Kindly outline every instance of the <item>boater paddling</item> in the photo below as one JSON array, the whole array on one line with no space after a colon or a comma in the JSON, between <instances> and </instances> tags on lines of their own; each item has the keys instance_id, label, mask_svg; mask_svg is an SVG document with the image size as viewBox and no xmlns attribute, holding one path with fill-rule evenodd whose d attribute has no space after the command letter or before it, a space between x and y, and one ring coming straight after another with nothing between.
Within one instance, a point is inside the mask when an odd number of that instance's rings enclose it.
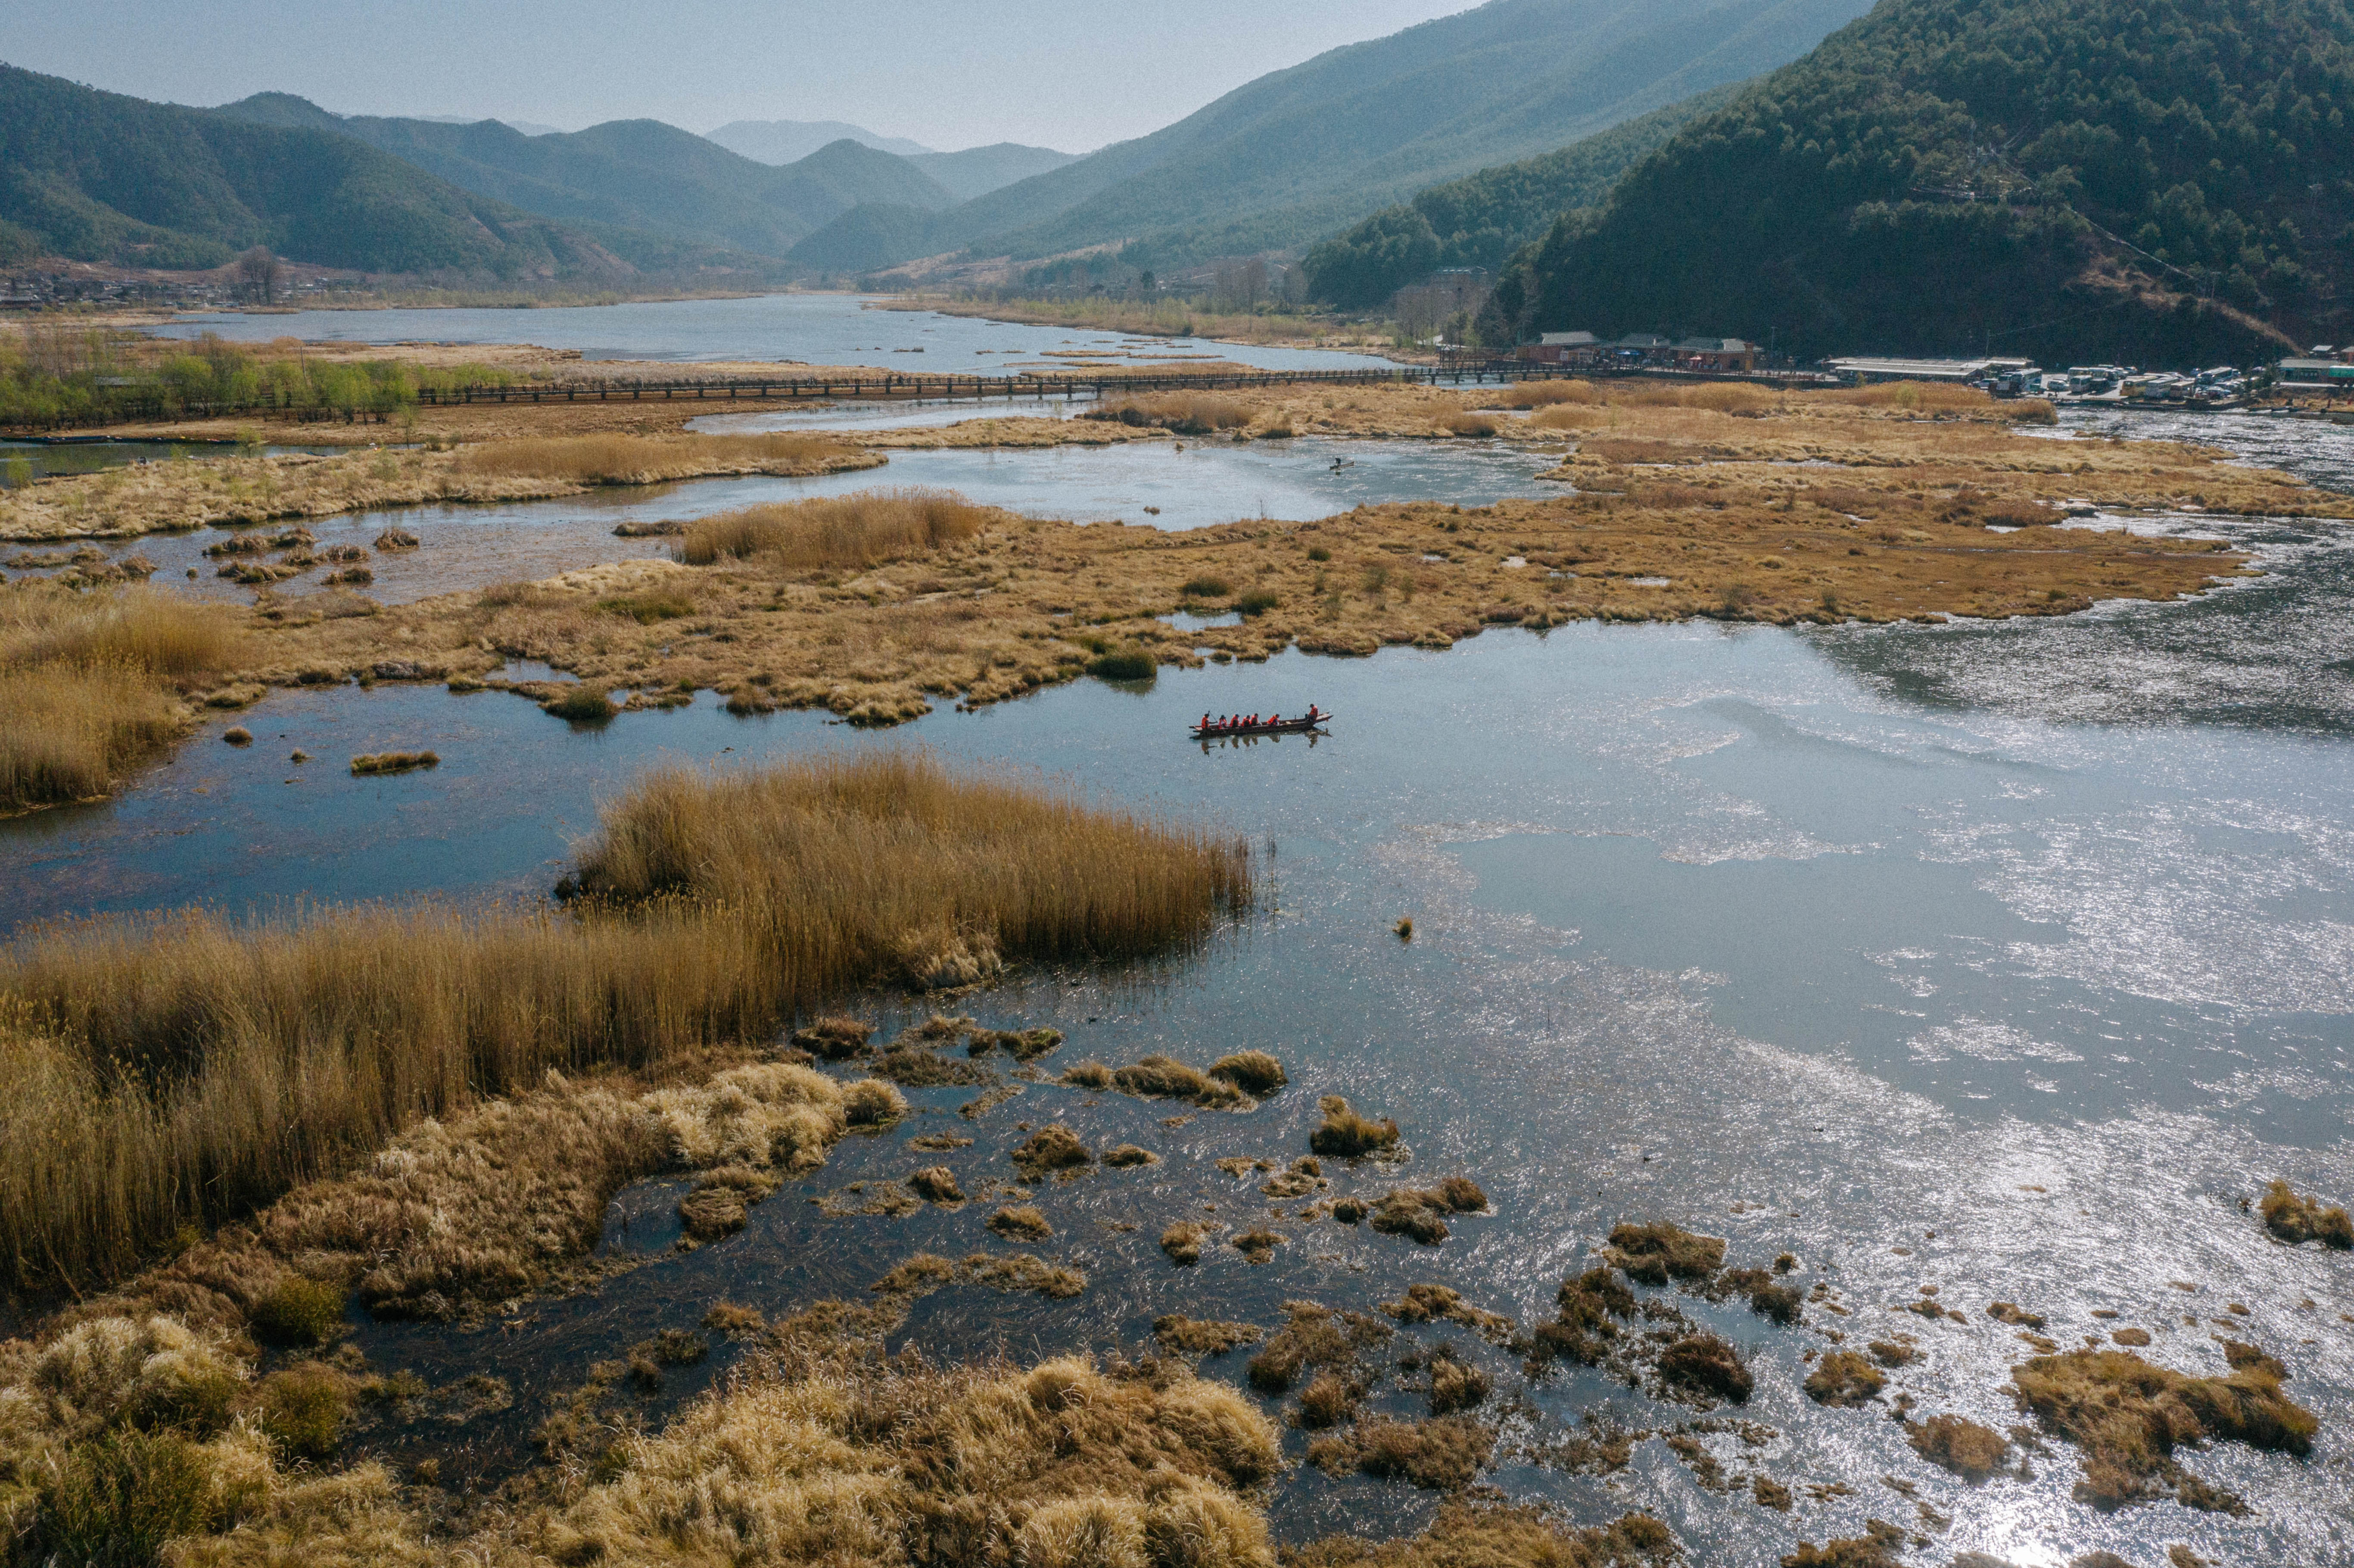
<instances>
[{"instance_id":1,"label":"boater paddling","mask_svg":"<svg viewBox=\"0 0 2354 1568\"><path fill-rule=\"evenodd\" d=\"M1223 715L1214 717L1205 712L1193 733L1204 739L1216 736L1241 736L1272 732L1313 731L1330 717L1330 714L1312 703L1303 715L1288 719L1277 713Z\"/></svg>"}]
</instances>

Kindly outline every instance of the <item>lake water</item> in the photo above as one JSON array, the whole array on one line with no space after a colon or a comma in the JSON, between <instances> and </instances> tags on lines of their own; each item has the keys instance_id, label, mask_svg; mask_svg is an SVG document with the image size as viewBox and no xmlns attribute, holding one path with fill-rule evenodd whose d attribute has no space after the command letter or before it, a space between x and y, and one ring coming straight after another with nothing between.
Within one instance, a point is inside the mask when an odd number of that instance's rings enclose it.
<instances>
[{"instance_id":1,"label":"lake water","mask_svg":"<svg viewBox=\"0 0 2354 1568\"><path fill-rule=\"evenodd\" d=\"M658 302L541 309L428 309L298 312L281 314L207 313L184 316L156 330L160 335L194 338L208 332L239 342L265 342L286 336L310 342L524 344L580 352L586 360L774 361L822 366L866 366L911 374L1002 374L1019 367L1052 374L1058 357L1091 351L1126 356L1134 368L1181 367L1209 357L1268 369L1379 368L1388 361L1362 354L1143 337L1117 333L998 323L934 313L885 310L878 296L790 292L737 299Z\"/></svg>"},{"instance_id":2,"label":"lake water","mask_svg":"<svg viewBox=\"0 0 2354 1568\"><path fill-rule=\"evenodd\" d=\"M389 525L418 536L418 550L370 556L370 596L387 604L549 575L587 565L668 555L673 542L661 537L617 538L612 529L626 522L684 520L755 504L896 486L946 487L981 503L1045 516L1186 529L1253 517L1308 521L1365 503L1438 496L1465 504L1561 493L1561 484L1535 477L1559 460L1525 450L1453 440L1371 442L1302 438L1272 442L1136 441L1108 448L916 450L891 453L885 467L805 479L748 477L600 490L552 501L393 509L304 522L318 549L346 544L365 547ZM159 577L197 597L243 602L253 593L215 576L219 561L203 553L230 531L206 529L124 539L32 546L0 553L0 567L88 545L113 560L137 556L155 565ZM281 593L303 593L336 566L323 564L277 586ZM23 575L52 575L52 571L15 567Z\"/></svg>"},{"instance_id":3,"label":"lake water","mask_svg":"<svg viewBox=\"0 0 2354 1568\"><path fill-rule=\"evenodd\" d=\"M260 743L234 751L213 725L115 803L0 823L0 904L24 916L213 900L235 909L302 897L532 895L552 883L599 804L655 761L733 767L814 751L928 744L950 758L1013 761L1248 834L1268 855L1270 906L1201 959L1142 974L1042 973L960 1004L992 1024L1053 1023L1069 1039L1047 1065L1270 1049L1292 1081L1257 1111L1162 1125L1175 1107L1041 1085L973 1123L953 1114L973 1090L920 1091L909 1128L843 1144L825 1171L756 1209L743 1235L684 1256L665 1252L671 1188L624 1194L608 1244L655 1258L591 1296L537 1304L503 1333L363 1324L360 1343L381 1364L508 1376L523 1397L479 1439L486 1474L520 1462L542 1400L597 1355L697 1319L720 1296L773 1309L863 1286L909 1253L972 1251L988 1209L828 1219L804 1200L853 1181L948 1163L969 1190L1006 1175L1015 1123L1062 1116L1092 1144L1140 1142L1161 1164L1044 1186L1035 1199L1089 1289L1066 1304L957 1287L921 1302L900 1337L935 1355L1141 1346L1158 1312L1270 1321L1286 1298L1367 1309L1423 1280L1533 1323L1617 1220L1665 1218L1727 1237L1735 1265L1792 1252L1850 1316L1809 1306L1805 1329L1776 1329L1734 1303L1680 1302L1752 1356L1764 1444L1704 1437L1730 1472L1764 1471L1800 1494L1788 1516L1708 1489L1657 1440L1608 1482L1508 1457L1490 1478L1592 1521L1641 1505L1673 1525L1698 1562L1761 1562L1882 1518L1923 1530L1925 1563L1976 1550L2040 1568L2101 1548L2149 1565L2178 1542L2219 1563L2345 1563L2354 1508L2354 1259L2273 1245L2240 1205L2274 1174L2341 1202L2354 1197L2354 553L2331 526L2186 518L2176 525L2257 546L2273 575L2180 605L2111 605L2062 621L1872 628L1583 627L1491 632L1452 649L1168 671L1143 689L1087 683L872 736L804 714L732 719L711 700L577 730L508 695L409 688L279 693L241 718ZM2042 1312L2063 1344L2139 1326L2163 1364L2220 1373L2219 1333L2262 1343L2324 1425L2307 1460L2224 1446L2185 1462L2252 1503L2245 1520L2154 1503L2104 1516L2069 1499L2076 1456L2058 1444L2021 1478L1969 1487L1916 1457L1883 1410L1824 1410L1797 1392L1823 1327L1861 1340L1911 1329L1922 1358L1891 1378L1925 1413L2013 1425L2008 1369L2031 1352L1983 1311L1995 1299ZM1227 1247L1176 1271L1154 1245L1163 1224L1210 1202L1239 1231L1267 1206L1214 1159L1299 1154L1323 1093L1402 1122L1411 1158L1399 1172L1328 1165L1338 1194L1469 1172L1495 1202L1440 1247L1285 1217L1275 1260L1256 1269ZM1513 1359L1459 1331L1427 1331L1486 1368L1524 1412L1508 1430L1539 1443L1594 1413L1653 1429L1686 1414L1570 1367L1525 1384ZM1281 1536L1416 1526L1435 1504L1408 1488L1299 1468L1276 1492ZM1182 732L1202 711L1296 710L1312 700L1338 713L1330 738L1202 748ZM2283 443L2270 458L2345 483L2354 434L2201 421L2203 440ZM430 747L435 772L353 780L348 755ZM906 1147L940 1120L977 1142L944 1156ZM1966 1323L1896 1312L1930 1284ZM1371 1407L1406 1414L1419 1403L1384 1378ZM726 1354L671 1383L673 1402L725 1367ZM1905 1482L1949 1524L1933 1525L1881 1478ZM1120 450L1056 454L1076 478ZM907 1003L878 998L864 1011L896 1028Z\"/></svg>"}]
</instances>

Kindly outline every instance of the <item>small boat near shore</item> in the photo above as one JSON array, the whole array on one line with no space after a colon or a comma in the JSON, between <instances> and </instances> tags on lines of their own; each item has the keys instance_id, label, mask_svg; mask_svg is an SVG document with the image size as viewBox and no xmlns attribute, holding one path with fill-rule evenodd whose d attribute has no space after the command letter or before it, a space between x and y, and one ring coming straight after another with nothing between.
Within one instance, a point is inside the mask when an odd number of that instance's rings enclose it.
<instances>
[{"instance_id":1,"label":"small boat near shore","mask_svg":"<svg viewBox=\"0 0 2354 1568\"><path fill-rule=\"evenodd\" d=\"M1319 712L1314 718L1303 717L1282 719L1253 725L1192 726L1189 732L1190 737L1196 740L1205 740L1291 734L1321 734L1332 715L1328 712Z\"/></svg>"}]
</instances>

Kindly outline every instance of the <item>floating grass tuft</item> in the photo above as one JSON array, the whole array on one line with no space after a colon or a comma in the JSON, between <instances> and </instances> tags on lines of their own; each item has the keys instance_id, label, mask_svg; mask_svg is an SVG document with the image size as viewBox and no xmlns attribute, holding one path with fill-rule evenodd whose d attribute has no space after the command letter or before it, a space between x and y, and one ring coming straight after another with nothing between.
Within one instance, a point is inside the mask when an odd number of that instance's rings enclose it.
<instances>
[{"instance_id":1,"label":"floating grass tuft","mask_svg":"<svg viewBox=\"0 0 2354 1568\"><path fill-rule=\"evenodd\" d=\"M355 776L390 775L436 768L440 761L439 755L429 750L415 752L392 752L355 756L351 760L350 770Z\"/></svg>"}]
</instances>

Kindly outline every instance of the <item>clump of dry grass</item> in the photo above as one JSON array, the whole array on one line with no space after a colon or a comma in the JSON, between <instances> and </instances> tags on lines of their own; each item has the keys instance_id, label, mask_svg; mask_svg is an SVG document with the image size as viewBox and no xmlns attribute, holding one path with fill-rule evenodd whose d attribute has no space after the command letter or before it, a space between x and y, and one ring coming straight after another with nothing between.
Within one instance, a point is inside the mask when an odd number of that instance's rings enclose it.
<instances>
[{"instance_id":1,"label":"clump of dry grass","mask_svg":"<svg viewBox=\"0 0 2354 1568\"><path fill-rule=\"evenodd\" d=\"M1687 1232L1670 1223L1640 1224L1623 1223L1613 1227L1605 1256L1638 1282L1657 1286L1665 1286L1670 1279L1704 1280L1723 1264L1725 1247L1723 1239Z\"/></svg>"},{"instance_id":2,"label":"clump of dry grass","mask_svg":"<svg viewBox=\"0 0 2354 1568\"><path fill-rule=\"evenodd\" d=\"M1241 1345L1256 1342L1262 1337L1262 1330L1252 1324L1191 1319L1177 1313L1156 1318L1153 1326L1155 1339L1165 1348L1176 1353L1197 1356L1223 1354Z\"/></svg>"},{"instance_id":3,"label":"clump of dry grass","mask_svg":"<svg viewBox=\"0 0 2354 1568\"><path fill-rule=\"evenodd\" d=\"M1532 1361L1539 1365L1563 1355L1583 1365L1593 1366L1606 1360L1621 1336L1620 1320L1631 1320L1637 1309L1637 1300L1609 1268L1597 1267L1564 1280L1557 1292L1559 1310L1556 1321L1540 1325L1532 1336Z\"/></svg>"},{"instance_id":4,"label":"clump of dry grass","mask_svg":"<svg viewBox=\"0 0 2354 1568\"><path fill-rule=\"evenodd\" d=\"M832 1015L819 1018L793 1033L792 1044L827 1060L843 1060L863 1053L875 1030L875 1025L842 1015Z\"/></svg>"},{"instance_id":5,"label":"clump of dry grass","mask_svg":"<svg viewBox=\"0 0 2354 1568\"><path fill-rule=\"evenodd\" d=\"M1204 939L1222 910L1248 901L1249 861L1237 846L998 776L954 775L929 756L900 753L716 778L659 774L616 801L580 859L594 896L567 913L506 906L323 909L248 925L202 911L56 927L28 935L0 957L0 1067L15 1091L0 1118L0 1263L14 1278L112 1277L186 1224L217 1224L381 1144L412 1120L538 1080L549 1066L649 1064L682 1051L768 1034L786 1017L887 971L908 928L946 917L1023 957L1124 957ZM895 1090L877 1083L847 1107L853 1121L905 1114Z\"/></svg>"},{"instance_id":6,"label":"clump of dry grass","mask_svg":"<svg viewBox=\"0 0 2354 1568\"><path fill-rule=\"evenodd\" d=\"M1527 423L1532 429L1553 430L1606 428L1616 423L1617 419L1605 408L1590 404L1564 403L1539 408L1529 417Z\"/></svg>"},{"instance_id":7,"label":"clump of dry grass","mask_svg":"<svg viewBox=\"0 0 2354 1568\"><path fill-rule=\"evenodd\" d=\"M1396 1189L1382 1196L1373 1207L1371 1224L1379 1233L1405 1235L1420 1245L1437 1245L1451 1234L1446 1218L1452 1213L1479 1212L1489 1206L1485 1193L1468 1178L1453 1177L1433 1189Z\"/></svg>"},{"instance_id":8,"label":"clump of dry grass","mask_svg":"<svg viewBox=\"0 0 2354 1568\"><path fill-rule=\"evenodd\" d=\"M729 471L816 472L850 454L840 443L803 432L775 432L737 435L684 434L655 438L615 432L494 441L469 448L456 462L460 473L492 477L557 480L580 484L636 484Z\"/></svg>"},{"instance_id":9,"label":"clump of dry grass","mask_svg":"<svg viewBox=\"0 0 2354 1568\"><path fill-rule=\"evenodd\" d=\"M1133 426L1165 429L1179 434L1205 434L1249 426L1259 415L1257 406L1215 394L1175 391L1139 396L1089 408L1080 417Z\"/></svg>"},{"instance_id":10,"label":"clump of dry grass","mask_svg":"<svg viewBox=\"0 0 2354 1568\"><path fill-rule=\"evenodd\" d=\"M1383 1478L1399 1479L1426 1489L1458 1490L1470 1485L1492 1455L1495 1435L1480 1424L1464 1416L1444 1416L1411 1423L1384 1419L1362 1421L1348 1432L1321 1438L1309 1446L1309 1460L1333 1476L1357 1472Z\"/></svg>"},{"instance_id":11,"label":"clump of dry grass","mask_svg":"<svg viewBox=\"0 0 2354 1568\"><path fill-rule=\"evenodd\" d=\"M186 730L189 718L178 697L186 689L239 661L249 641L231 612L139 588L82 594L40 581L0 585L0 812L90 798L111 792L126 772Z\"/></svg>"},{"instance_id":12,"label":"clump of dry grass","mask_svg":"<svg viewBox=\"0 0 2354 1568\"><path fill-rule=\"evenodd\" d=\"M1112 1086L1123 1093L1142 1097L1174 1097L1213 1109L1249 1109L1256 1103L1231 1081L1220 1076L1214 1076L1172 1058L1155 1054L1117 1070L1112 1075Z\"/></svg>"},{"instance_id":13,"label":"clump of dry grass","mask_svg":"<svg viewBox=\"0 0 2354 1568\"><path fill-rule=\"evenodd\" d=\"M986 1221L986 1229L1009 1240L1024 1241L1039 1241L1048 1239L1054 1234L1053 1226L1034 1205L1002 1206Z\"/></svg>"},{"instance_id":14,"label":"clump of dry grass","mask_svg":"<svg viewBox=\"0 0 2354 1568\"><path fill-rule=\"evenodd\" d=\"M1818 1403L1832 1406L1846 1407L1864 1404L1877 1397L1886 1384L1886 1375L1860 1352L1837 1349L1824 1354L1804 1380L1804 1391Z\"/></svg>"},{"instance_id":15,"label":"clump of dry grass","mask_svg":"<svg viewBox=\"0 0 2354 1568\"><path fill-rule=\"evenodd\" d=\"M1802 1540L1797 1551L1780 1557L1781 1568L1903 1568L1903 1550L1907 1544L1906 1531L1882 1520L1867 1519L1864 1536L1829 1539L1819 1548L1810 1540ZM2092 1568L2107 1568L2087 1558L2077 1560Z\"/></svg>"},{"instance_id":16,"label":"clump of dry grass","mask_svg":"<svg viewBox=\"0 0 2354 1568\"><path fill-rule=\"evenodd\" d=\"M1674 1536L1666 1525L1646 1514L1629 1513L1606 1526L1570 1530L1550 1510L1535 1506L1508 1507L1448 1500L1422 1535L1378 1542L1345 1534L1286 1549L1286 1562L1295 1568L1460 1568L1478 1563L1483 1568L1663 1568L1682 1559Z\"/></svg>"},{"instance_id":17,"label":"clump of dry grass","mask_svg":"<svg viewBox=\"0 0 2354 1568\"><path fill-rule=\"evenodd\" d=\"M355 756L351 759L350 770L355 776L388 775L437 768L440 762L439 754L429 751L393 752Z\"/></svg>"},{"instance_id":18,"label":"clump of dry grass","mask_svg":"<svg viewBox=\"0 0 2354 1568\"><path fill-rule=\"evenodd\" d=\"M1310 1135L1310 1149L1315 1154L1349 1158L1389 1149L1397 1143L1401 1131L1395 1120L1387 1118L1376 1122L1354 1111L1343 1097L1329 1096L1320 1099L1319 1106L1325 1120Z\"/></svg>"},{"instance_id":19,"label":"clump of dry grass","mask_svg":"<svg viewBox=\"0 0 2354 1568\"><path fill-rule=\"evenodd\" d=\"M1010 1157L1025 1180L1037 1181L1056 1171L1082 1168L1092 1162L1093 1156L1084 1142L1066 1127L1055 1122L1039 1129L1013 1151Z\"/></svg>"},{"instance_id":20,"label":"clump of dry grass","mask_svg":"<svg viewBox=\"0 0 2354 1568\"><path fill-rule=\"evenodd\" d=\"M1497 1344L1511 1341L1516 1327L1511 1318L1472 1307L1453 1287L1426 1283L1410 1286L1400 1301L1381 1303L1382 1312L1403 1322L1418 1324L1451 1320L1474 1329Z\"/></svg>"},{"instance_id":21,"label":"clump of dry grass","mask_svg":"<svg viewBox=\"0 0 2354 1568\"><path fill-rule=\"evenodd\" d=\"M1675 407L1705 409L1720 413L1760 413L1778 408L1783 397L1775 390L1751 384L1723 382L1707 382L1683 386L1647 386L1627 390L1615 390L1608 400L1614 404L1633 407Z\"/></svg>"},{"instance_id":22,"label":"clump of dry grass","mask_svg":"<svg viewBox=\"0 0 2354 1568\"><path fill-rule=\"evenodd\" d=\"M1280 1461L1277 1430L1243 1395L1168 1364L1150 1373L1070 1356L1032 1367L917 1372L790 1342L725 1392L691 1407L662 1436L624 1439L615 1457L613 1479L592 1489L550 1526L546 1543L560 1561L648 1562L692 1553L725 1561L759 1556L859 1564L901 1562L1014 1562L1036 1564L1189 1563L1210 1568L1271 1568L1273 1554L1259 1511L1238 1494L1274 1471Z\"/></svg>"},{"instance_id":23,"label":"clump of dry grass","mask_svg":"<svg viewBox=\"0 0 2354 1568\"><path fill-rule=\"evenodd\" d=\"M691 566L711 566L724 559L758 558L763 566L790 572L868 568L885 562L925 554L975 536L995 514L950 491L902 487L765 505L695 520L686 529L679 547L679 558Z\"/></svg>"},{"instance_id":24,"label":"clump of dry grass","mask_svg":"<svg viewBox=\"0 0 2354 1568\"><path fill-rule=\"evenodd\" d=\"M1256 1096L1263 1096L1285 1086L1289 1080L1279 1061L1270 1054L1262 1051L1251 1050L1228 1054L1218 1059L1209 1069L1210 1075L1232 1084L1246 1093Z\"/></svg>"},{"instance_id":25,"label":"clump of dry grass","mask_svg":"<svg viewBox=\"0 0 2354 1568\"><path fill-rule=\"evenodd\" d=\"M2327 1206L2315 1195L2297 1195L2286 1181L2275 1179L2268 1187L2259 1205L2259 1213L2269 1233L2292 1245L2317 1240L2335 1249L2354 1248L2354 1223L2343 1206Z\"/></svg>"},{"instance_id":26,"label":"clump of dry grass","mask_svg":"<svg viewBox=\"0 0 2354 1568\"><path fill-rule=\"evenodd\" d=\"M1995 405L1990 395L1977 388L1950 384L1896 381L1810 395L1810 400L1870 408L1937 411L1984 410ZM2015 403L2009 407L2022 407L2025 403Z\"/></svg>"},{"instance_id":27,"label":"clump of dry grass","mask_svg":"<svg viewBox=\"0 0 2354 1568\"><path fill-rule=\"evenodd\" d=\"M1664 1384L1670 1390L1737 1403L1746 1402L1754 1387L1754 1378L1733 1346L1717 1335L1703 1333L1689 1335L1670 1344L1659 1355L1659 1369Z\"/></svg>"},{"instance_id":28,"label":"clump of dry grass","mask_svg":"<svg viewBox=\"0 0 2354 1568\"><path fill-rule=\"evenodd\" d=\"M1177 1222L1165 1228L1160 1239L1161 1246L1175 1264L1181 1266L1197 1264L1209 1232L1204 1224L1193 1222Z\"/></svg>"},{"instance_id":29,"label":"clump of dry grass","mask_svg":"<svg viewBox=\"0 0 2354 1568\"><path fill-rule=\"evenodd\" d=\"M1600 400L1600 393L1593 383L1578 379L1549 379L1520 382L1504 388L1494 397L1494 406L1518 409L1536 409L1561 404L1591 404Z\"/></svg>"},{"instance_id":30,"label":"clump of dry grass","mask_svg":"<svg viewBox=\"0 0 2354 1568\"><path fill-rule=\"evenodd\" d=\"M1973 1482L1982 1481L2001 1467L2009 1452L2009 1441L1996 1430L1959 1416L1946 1414L1932 1416L1921 1423L1906 1423L1907 1441L1918 1455Z\"/></svg>"},{"instance_id":31,"label":"clump of dry grass","mask_svg":"<svg viewBox=\"0 0 2354 1568\"><path fill-rule=\"evenodd\" d=\"M934 1166L917 1171L907 1179L907 1187L931 1202L946 1205L960 1204L966 1198L953 1172L944 1166Z\"/></svg>"},{"instance_id":32,"label":"clump of dry grass","mask_svg":"<svg viewBox=\"0 0 2354 1568\"><path fill-rule=\"evenodd\" d=\"M1447 1346L1442 1344L1430 1359L1431 1383L1428 1401L1431 1414L1440 1416L1472 1409L1484 1403L1493 1390L1491 1381L1485 1372L1459 1358Z\"/></svg>"},{"instance_id":33,"label":"clump of dry grass","mask_svg":"<svg viewBox=\"0 0 2354 1568\"><path fill-rule=\"evenodd\" d=\"M1246 1261L1256 1266L1271 1261L1278 1246L1287 1244L1288 1238L1262 1225L1233 1237L1229 1244L1243 1255Z\"/></svg>"},{"instance_id":34,"label":"clump of dry grass","mask_svg":"<svg viewBox=\"0 0 2354 1568\"><path fill-rule=\"evenodd\" d=\"M2172 1457L2178 1446L2204 1440L2235 1440L2257 1448L2302 1455L2308 1452L2319 1422L2282 1393L2283 1367L2251 1346L2225 1346L2232 1370L2224 1377L2193 1377L2152 1364L2126 1351L2087 1350L2036 1358L2012 1369L2020 1404L2082 1450L2084 1477L2074 1490L2079 1499L2106 1510L2169 1493L2186 1506L2229 1510L2236 1501L2188 1472Z\"/></svg>"},{"instance_id":35,"label":"clump of dry grass","mask_svg":"<svg viewBox=\"0 0 2354 1568\"><path fill-rule=\"evenodd\" d=\"M1361 1352L1386 1340L1394 1333L1388 1325L1369 1315L1329 1308L1312 1301L1284 1302L1287 1321L1249 1362L1248 1375L1253 1386L1276 1394L1288 1391L1307 1372L1326 1371L1350 1375L1358 1371Z\"/></svg>"}]
</instances>

